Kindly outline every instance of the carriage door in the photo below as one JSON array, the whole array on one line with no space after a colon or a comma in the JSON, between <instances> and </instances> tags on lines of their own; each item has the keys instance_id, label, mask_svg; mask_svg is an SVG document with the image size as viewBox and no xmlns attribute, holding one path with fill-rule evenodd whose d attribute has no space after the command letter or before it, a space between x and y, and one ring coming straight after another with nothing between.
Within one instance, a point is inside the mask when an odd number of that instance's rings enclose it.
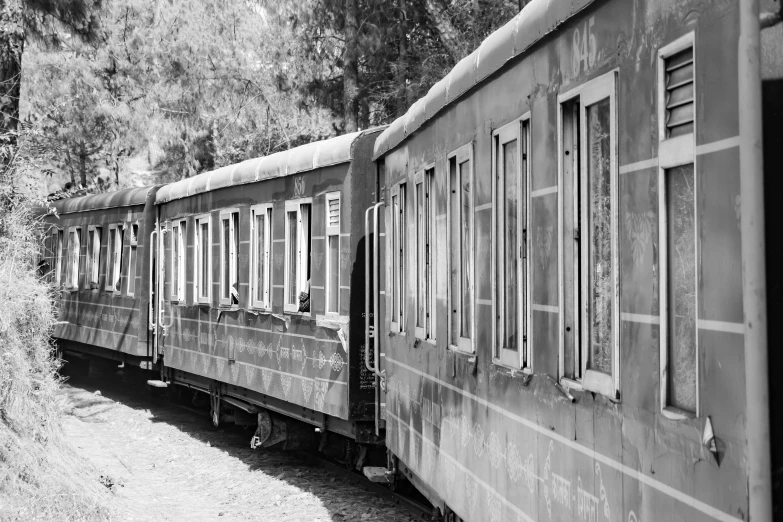
<instances>
[{"instance_id":1,"label":"carriage door","mask_svg":"<svg viewBox=\"0 0 783 522\"><path fill-rule=\"evenodd\" d=\"M365 353L365 364L368 370L374 374L375 394L375 416L376 436L385 426L385 372L383 368L383 355L380 332L381 330L382 306L380 297L383 292L383 265L381 261L384 253L383 246L383 203L378 203L367 209L365 216Z\"/></svg>"},{"instance_id":2,"label":"carriage door","mask_svg":"<svg viewBox=\"0 0 783 522\"><path fill-rule=\"evenodd\" d=\"M164 271L165 265L164 261L165 257L163 250L165 238L165 227L161 227L159 221L156 221L155 230L151 233L150 242L150 256L149 287L150 291L149 306L149 327L152 332L153 338L153 348L152 357L153 363L157 362L159 354L162 354L160 329L161 321L161 313L164 296L163 290L164 286Z\"/></svg>"}]
</instances>

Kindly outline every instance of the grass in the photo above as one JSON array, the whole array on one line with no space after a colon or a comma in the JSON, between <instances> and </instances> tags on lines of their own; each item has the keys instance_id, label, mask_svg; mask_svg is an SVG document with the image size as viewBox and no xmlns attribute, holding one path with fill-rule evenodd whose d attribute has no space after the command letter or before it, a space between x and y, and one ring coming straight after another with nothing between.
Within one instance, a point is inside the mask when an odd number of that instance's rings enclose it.
<instances>
[{"instance_id":1,"label":"grass","mask_svg":"<svg viewBox=\"0 0 783 522\"><path fill-rule=\"evenodd\" d=\"M111 514L105 502L107 494L98 481L97 473L77 458L63 436L62 423L67 405L59 389L61 381L57 372L59 367L49 335L56 318L54 303L54 289L37 273L37 261L41 252L40 225L33 213L30 201L14 191L14 174L7 169L0 176L0 521L34 521L38 520L87 521L109 520Z\"/></svg>"}]
</instances>

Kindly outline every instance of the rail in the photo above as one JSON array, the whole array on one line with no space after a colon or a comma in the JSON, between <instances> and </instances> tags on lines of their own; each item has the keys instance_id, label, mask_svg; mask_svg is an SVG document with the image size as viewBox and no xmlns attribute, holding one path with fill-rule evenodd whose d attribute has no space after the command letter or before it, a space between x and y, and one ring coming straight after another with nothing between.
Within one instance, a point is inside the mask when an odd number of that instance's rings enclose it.
<instances>
[{"instance_id":1,"label":"rail","mask_svg":"<svg viewBox=\"0 0 783 522\"><path fill-rule=\"evenodd\" d=\"M370 340L375 339L378 328L378 287L378 267L376 266L378 258L378 210L384 203L378 203L368 208L365 213L365 314L365 365L367 369L380 379L384 379L385 375L379 369L378 364L380 356L378 342L374 342L374 362L370 363ZM370 244L370 217L373 213L373 252L371 257ZM369 276L372 268L373 296L370 295L371 281ZM373 301L372 326L371 323L370 304L371 296Z\"/></svg>"}]
</instances>

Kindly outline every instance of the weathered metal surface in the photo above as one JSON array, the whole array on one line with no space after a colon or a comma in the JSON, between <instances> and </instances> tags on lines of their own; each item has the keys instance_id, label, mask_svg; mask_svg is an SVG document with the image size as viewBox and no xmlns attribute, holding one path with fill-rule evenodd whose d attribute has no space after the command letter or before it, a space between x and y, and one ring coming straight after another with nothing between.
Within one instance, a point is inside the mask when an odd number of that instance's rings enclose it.
<instances>
[{"instance_id":1,"label":"weathered metal surface","mask_svg":"<svg viewBox=\"0 0 783 522\"><path fill-rule=\"evenodd\" d=\"M217 172L207 184L201 175L199 188L184 193L185 185L158 198L161 223L170 228L172 219L186 220L186 295L176 303L171 303L171 233L165 235L165 303L163 324L172 324L161 344L166 366L233 385L341 419L368 420L374 416L373 389L362 386L360 376L363 361L360 356L363 303L363 212L376 193L374 167L371 161L372 146L378 132L367 131L294 149L271 161L262 171L266 177L234 184L241 166L237 166L232 178ZM285 201L312 197L311 309L310 313L286 313L283 304L285 216ZM272 242L271 265L272 311L262 311L251 307L248 283L251 271L250 205L272 203ZM340 318L325 318L326 247L325 242L325 194L335 191L341 194L340 229ZM226 208L239 209L238 289L239 305L221 306L218 299L220 275L220 210ZM212 296L209 304L196 302L193 281L195 270L195 218L207 213L211 216Z\"/></svg>"},{"instance_id":2,"label":"weathered metal surface","mask_svg":"<svg viewBox=\"0 0 783 522\"><path fill-rule=\"evenodd\" d=\"M147 275L149 271L149 233L155 220L153 203L157 187L138 189L128 189L117 192L58 201L54 203L59 215L48 215L44 218L45 234L45 263L51 270L55 265L55 237L51 234L59 228L64 231L65 239L62 244L60 268L60 281L64 283L66 275L67 239L68 228L76 226L82 229L79 269L78 289L67 289L61 284L57 305L59 317L51 336L56 338L105 348L140 357L151 357L151 340L148 327L149 282ZM129 263L123 263L120 281L120 290L105 289L110 224L127 225L138 222L138 238L136 252L135 291L128 296ZM92 225L102 227L98 285L91 285L88 276L89 255L88 228ZM125 233L123 244L123 256L127 261L130 248L130 233ZM53 281L55 275L50 271L47 276Z\"/></svg>"},{"instance_id":3,"label":"weathered metal surface","mask_svg":"<svg viewBox=\"0 0 783 522\"><path fill-rule=\"evenodd\" d=\"M248 160L241 163L224 167L164 186L157 194L157 203L161 203L232 186L250 183L277 177L283 177L349 162L354 158L354 143L359 137L379 132L373 129L344 135L329 139L311 143L263 157Z\"/></svg>"},{"instance_id":4,"label":"weathered metal surface","mask_svg":"<svg viewBox=\"0 0 783 522\"><path fill-rule=\"evenodd\" d=\"M92 210L105 210L131 206L144 205L150 192L156 187L142 187L140 188L130 188L107 193L58 200L50 203L50 206L56 208L59 214L63 214L87 211Z\"/></svg>"},{"instance_id":5,"label":"weathered metal surface","mask_svg":"<svg viewBox=\"0 0 783 522\"><path fill-rule=\"evenodd\" d=\"M434 161L436 170L434 194L437 252L447 252L447 155L466 144L472 144L475 169L474 211L476 250L474 315L477 372L471 356L447 348L447 267L445 255L437 255L437 346L415 342L414 331L389 335L386 348L387 392L387 446L465 520L744 520L748 511L739 206L737 54L738 22L736 1L704 2L650 1L551 2L533 0L513 22L520 29L495 35L378 138L374 155L385 166L387 190L402 180L412 186L413 174ZM562 315L559 224L563 204L558 172L559 95L611 71L616 71L617 164L617 241L619 281L619 400L573 389L567 394L558 388ZM697 308L699 416L672 420L661 412L660 351L660 281L657 51L691 30L695 32L695 124L696 236L699 242ZM531 377L493 362L493 256L492 131L529 113L531 120L531 161L529 237ZM707 416L720 442L720 464L701 442ZM409 325L414 323L414 278L410 277L405 290ZM410 197L407 214L414 215Z\"/></svg>"}]
</instances>

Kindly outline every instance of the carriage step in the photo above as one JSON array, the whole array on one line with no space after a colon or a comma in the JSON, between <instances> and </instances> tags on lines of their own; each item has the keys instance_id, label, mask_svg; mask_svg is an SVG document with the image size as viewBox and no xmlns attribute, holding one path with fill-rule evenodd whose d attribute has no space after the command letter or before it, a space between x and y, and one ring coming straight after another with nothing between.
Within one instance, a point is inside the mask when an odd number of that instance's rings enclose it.
<instances>
[{"instance_id":1,"label":"carriage step","mask_svg":"<svg viewBox=\"0 0 783 522\"><path fill-rule=\"evenodd\" d=\"M167 388L168 386L169 385L165 382L160 380L147 380L147 385L154 388Z\"/></svg>"},{"instance_id":2,"label":"carriage step","mask_svg":"<svg viewBox=\"0 0 783 522\"><path fill-rule=\"evenodd\" d=\"M392 483L393 473L385 467L375 467L367 466L362 469L363 473L370 481L375 483L390 484Z\"/></svg>"}]
</instances>

